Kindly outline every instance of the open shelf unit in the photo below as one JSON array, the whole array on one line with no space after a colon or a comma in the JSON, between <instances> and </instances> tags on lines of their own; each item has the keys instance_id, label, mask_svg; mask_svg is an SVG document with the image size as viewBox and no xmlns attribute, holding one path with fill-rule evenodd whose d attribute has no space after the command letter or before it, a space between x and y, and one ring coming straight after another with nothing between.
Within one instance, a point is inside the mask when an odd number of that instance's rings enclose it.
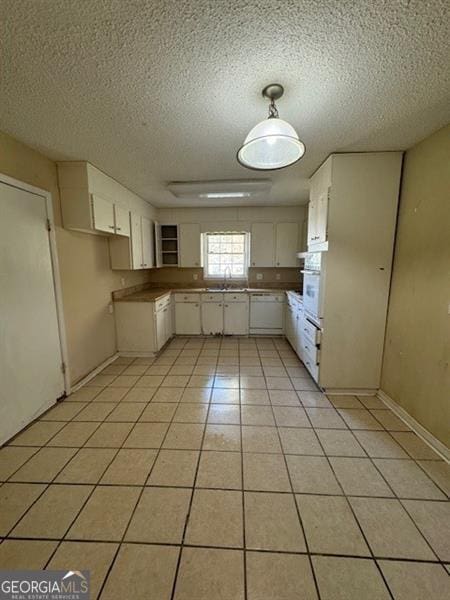
<instances>
[{"instance_id":1,"label":"open shelf unit","mask_svg":"<svg viewBox=\"0 0 450 600\"><path fill-rule=\"evenodd\" d=\"M161 266L179 266L179 250L178 229L178 225L160 224L160 231Z\"/></svg>"}]
</instances>

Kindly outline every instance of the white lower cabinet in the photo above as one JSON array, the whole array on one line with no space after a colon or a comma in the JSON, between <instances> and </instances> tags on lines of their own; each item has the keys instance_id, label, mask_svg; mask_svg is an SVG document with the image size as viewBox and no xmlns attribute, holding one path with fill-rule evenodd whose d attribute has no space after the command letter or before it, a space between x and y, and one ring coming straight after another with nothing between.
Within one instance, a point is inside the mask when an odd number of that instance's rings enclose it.
<instances>
[{"instance_id":1,"label":"white lower cabinet","mask_svg":"<svg viewBox=\"0 0 450 600\"><path fill-rule=\"evenodd\" d=\"M172 336L173 332L172 325L172 321L171 306L169 302L168 304L160 308L156 313L156 332L157 350L159 351L166 343Z\"/></svg>"},{"instance_id":2,"label":"white lower cabinet","mask_svg":"<svg viewBox=\"0 0 450 600\"><path fill-rule=\"evenodd\" d=\"M202 331L204 335L209 335L222 334L224 326L224 313L223 302L203 302L201 306Z\"/></svg>"},{"instance_id":3,"label":"white lower cabinet","mask_svg":"<svg viewBox=\"0 0 450 600\"><path fill-rule=\"evenodd\" d=\"M291 345L295 351L298 351L297 336L297 304L293 302L288 299L285 310L285 333L286 337Z\"/></svg>"},{"instance_id":4,"label":"white lower cabinet","mask_svg":"<svg viewBox=\"0 0 450 600\"><path fill-rule=\"evenodd\" d=\"M115 316L118 351L133 354L149 354L160 350L173 334L171 307L171 298L169 294L153 302L115 302Z\"/></svg>"},{"instance_id":5,"label":"white lower cabinet","mask_svg":"<svg viewBox=\"0 0 450 600\"><path fill-rule=\"evenodd\" d=\"M319 373L320 353L321 331L311 322L306 317L304 310L303 303L298 301L296 298L288 294L285 316L285 333L287 338L291 345L314 379L318 382Z\"/></svg>"},{"instance_id":6,"label":"white lower cabinet","mask_svg":"<svg viewBox=\"0 0 450 600\"><path fill-rule=\"evenodd\" d=\"M178 335L199 335L202 333L201 324L201 317L200 302L195 300L191 301L178 301L175 294L175 333Z\"/></svg>"},{"instance_id":7,"label":"white lower cabinet","mask_svg":"<svg viewBox=\"0 0 450 600\"><path fill-rule=\"evenodd\" d=\"M232 299L228 300L225 298L224 308L223 329L225 335L247 335L249 330L249 322L248 297L244 300L234 300Z\"/></svg>"}]
</instances>

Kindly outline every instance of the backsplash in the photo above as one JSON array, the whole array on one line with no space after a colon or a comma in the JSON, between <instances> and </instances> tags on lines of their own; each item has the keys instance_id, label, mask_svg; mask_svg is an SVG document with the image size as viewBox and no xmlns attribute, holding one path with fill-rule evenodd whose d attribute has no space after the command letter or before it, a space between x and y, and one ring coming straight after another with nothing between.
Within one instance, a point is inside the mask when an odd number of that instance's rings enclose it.
<instances>
[{"instance_id":1,"label":"backsplash","mask_svg":"<svg viewBox=\"0 0 450 600\"><path fill-rule=\"evenodd\" d=\"M212 287L223 282L221 278L215 280L203 278L203 268L187 268L170 267L150 270L147 282L137 285L113 291L113 298L119 298L129 294L151 288L197 288ZM302 277L299 268L252 268L248 269L248 279L235 280L231 282L227 281L227 285L234 287L268 288L302 290ZM263 279L257 279L257 274L261 274ZM198 279L193 279L196 274Z\"/></svg>"},{"instance_id":2,"label":"backsplash","mask_svg":"<svg viewBox=\"0 0 450 600\"><path fill-rule=\"evenodd\" d=\"M249 268L248 273L248 277L240 280L233 280L230 285L240 287L243 285L256 288L265 288L270 287L284 289L289 288L300 289L301 284L300 275L300 268ZM161 287L161 284L169 284L173 287L209 287L218 282L220 283L224 280L221 277L215 280L203 278L203 268L184 268L170 267L157 269L150 271L148 280L152 285L152 287ZM262 279L257 279L258 272L262 275ZM198 279L193 279L195 274ZM279 279L276 278L278 273Z\"/></svg>"}]
</instances>

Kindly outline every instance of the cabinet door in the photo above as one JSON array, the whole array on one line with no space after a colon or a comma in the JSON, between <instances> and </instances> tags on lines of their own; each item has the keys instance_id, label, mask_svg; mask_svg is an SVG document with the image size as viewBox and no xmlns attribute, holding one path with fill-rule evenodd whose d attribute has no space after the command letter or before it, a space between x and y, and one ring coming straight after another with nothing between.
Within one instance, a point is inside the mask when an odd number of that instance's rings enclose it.
<instances>
[{"instance_id":1,"label":"cabinet door","mask_svg":"<svg viewBox=\"0 0 450 600\"><path fill-rule=\"evenodd\" d=\"M227 335L244 335L248 334L249 326L249 319L248 302L230 302L224 304L224 333Z\"/></svg>"},{"instance_id":2,"label":"cabinet door","mask_svg":"<svg viewBox=\"0 0 450 600\"><path fill-rule=\"evenodd\" d=\"M308 218L307 231L308 247L316 242L317 218L317 200L311 188L310 200L308 206Z\"/></svg>"},{"instance_id":3,"label":"cabinet door","mask_svg":"<svg viewBox=\"0 0 450 600\"><path fill-rule=\"evenodd\" d=\"M168 341L172 336L173 331L172 318L172 311L170 303L163 311L164 313L165 336L165 341Z\"/></svg>"},{"instance_id":4,"label":"cabinet door","mask_svg":"<svg viewBox=\"0 0 450 600\"><path fill-rule=\"evenodd\" d=\"M161 227L159 223L155 221L154 226L154 240L155 262L155 266L158 268L162 266L162 259L161 236Z\"/></svg>"},{"instance_id":5,"label":"cabinet door","mask_svg":"<svg viewBox=\"0 0 450 600\"><path fill-rule=\"evenodd\" d=\"M179 242L180 264L181 267L200 267L201 263L200 255L201 251L200 245L201 241L200 225L187 223L188 224L180 224L178 230Z\"/></svg>"},{"instance_id":6,"label":"cabinet door","mask_svg":"<svg viewBox=\"0 0 450 600\"><path fill-rule=\"evenodd\" d=\"M285 310L285 333L287 338L292 346L296 348L295 330L294 321L295 317L294 312L294 307L287 302Z\"/></svg>"},{"instance_id":7,"label":"cabinet door","mask_svg":"<svg viewBox=\"0 0 450 600\"><path fill-rule=\"evenodd\" d=\"M316 243L326 242L327 238L328 218L329 187L322 190L318 197L317 203L316 220Z\"/></svg>"},{"instance_id":8,"label":"cabinet door","mask_svg":"<svg viewBox=\"0 0 450 600\"><path fill-rule=\"evenodd\" d=\"M156 343L158 351L163 347L166 341L166 330L165 317L164 308L156 312Z\"/></svg>"},{"instance_id":9,"label":"cabinet door","mask_svg":"<svg viewBox=\"0 0 450 600\"><path fill-rule=\"evenodd\" d=\"M298 260L296 254L299 250L298 246L299 230L298 223L276 223L276 255L275 266L280 267L296 267L298 264Z\"/></svg>"},{"instance_id":10,"label":"cabinet door","mask_svg":"<svg viewBox=\"0 0 450 600\"><path fill-rule=\"evenodd\" d=\"M251 254L250 265L253 267L273 267L274 263L274 228L272 223L253 223L251 230Z\"/></svg>"},{"instance_id":11,"label":"cabinet door","mask_svg":"<svg viewBox=\"0 0 450 600\"><path fill-rule=\"evenodd\" d=\"M175 303L175 333L178 335L201 335L200 303L199 303L177 302L179 303Z\"/></svg>"},{"instance_id":12,"label":"cabinet door","mask_svg":"<svg viewBox=\"0 0 450 600\"><path fill-rule=\"evenodd\" d=\"M224 326L223 317L223 303L211 302L204 302L201 306L202 327L202 331L204 335L222 334Z\"/></svg>"},{"instance_id":13,"label":"cabinet door","mask_svg":"<svg viewBox=\"0 0 450 600\"><path fill-rule=\"evenodd\" d=\"M116 204L114 206L115 228L115 234L128 237L130 236L130 221L129 214L130 214L128 210Z\"/></svg>"},{"instance_id":14,"label":"cabinet door","mask_svg":"<svg viewBox=\"0 0 450 600\"><path fill-rule=\"evenodd\" d=\"M133 270L143 269L142 244L142 236L141 217L134 213L130 213L131 235L131 262Z\"/></svg>"},{"instance_id":15,"label":"cabinet door","mask_svg":"<svg viewBox=\"0 0 450 600\"><path fill-rule=\"evenodd\" d=\"M146 217L141 216L142 238L142 258L143 268L151 268L154 266L153 259L153 224L151 220Z\"/></svg>"},{"instance_id":16,"label":"cabinet door","mask_svg":"<svg viewBox=\"0 0 450 600\"><path fill-rule=\"evenodd\" d=\"M114 220L114 208L113 204L97 195L93 194L91 196L92 205L93 225L96 230L110 233L114 233L115 229Z\"/></svg>"}]
</instances>

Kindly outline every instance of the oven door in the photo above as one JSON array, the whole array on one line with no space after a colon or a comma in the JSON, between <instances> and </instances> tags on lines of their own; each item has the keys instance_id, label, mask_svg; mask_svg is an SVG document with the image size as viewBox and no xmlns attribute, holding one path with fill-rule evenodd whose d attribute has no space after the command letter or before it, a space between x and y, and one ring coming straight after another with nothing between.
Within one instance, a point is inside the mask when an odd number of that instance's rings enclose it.
<instances>
[{"instance_id":1,"label":"oven door","mask_svg":"<svg viewBox=\"0 0 450 600\"><path fill-rule=\"evenodd\" d=\"M304 276L303 279L303 300L305 313L316 325L320 327L320 273L314 272L303 271Z\"/></svg>"}]
</instances>

